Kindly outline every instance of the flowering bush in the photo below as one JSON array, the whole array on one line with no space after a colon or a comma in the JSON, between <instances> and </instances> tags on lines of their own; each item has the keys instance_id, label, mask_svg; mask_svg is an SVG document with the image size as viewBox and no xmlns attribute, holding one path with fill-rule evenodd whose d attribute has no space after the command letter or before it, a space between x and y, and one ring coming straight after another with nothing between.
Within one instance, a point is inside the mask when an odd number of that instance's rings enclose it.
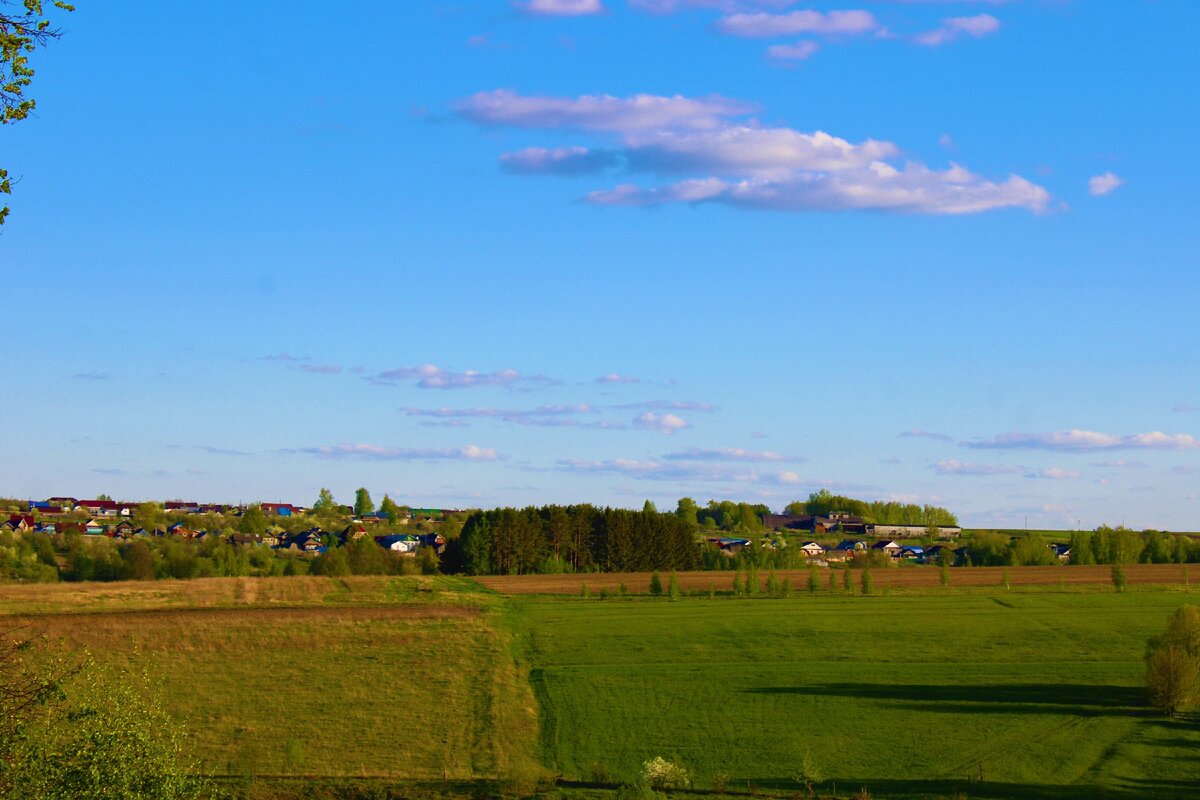
<instances>
[{"instance_id":1,"label":"flowering bush","mask_svg":"<svg viewBox=\"0 0 1200 800\"><path fill-rule=\"evenodd\" d=\"M684 767L659 756L644 763L642 773L643 780L652 787L656 789L669 789L690 785L692 778L691 773Z\"/></svg>"}]
</instances>

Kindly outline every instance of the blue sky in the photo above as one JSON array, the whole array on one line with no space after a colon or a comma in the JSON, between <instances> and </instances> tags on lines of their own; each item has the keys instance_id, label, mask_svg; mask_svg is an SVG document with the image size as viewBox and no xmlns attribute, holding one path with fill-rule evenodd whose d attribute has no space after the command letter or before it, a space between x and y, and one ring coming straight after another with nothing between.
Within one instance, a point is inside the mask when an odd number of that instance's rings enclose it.
<instances>
[{"instance_id":1,"label":"blue sky","mask_svg":"<svg viewBox=\"0 0 1200 800\"><path fill-rule=\"evenodd\" d=\"M19 179L0 241L0 268L10 300L2 339L11 380L0 398L2 494L312 501L321 485L348 501L358 485L412 504L454 506L571 502L672 506L677 497L747 499L777 508L822 486L860 496L945 504L971 525L1200 527L1200 385L1195 167L1197 51L1189 41L1200 7L1188 2L793 2L789 0L450 0L367 5L331 14L328 4L297 2L284 17L270 4L85 3L64 21L65 37L35 57L37 118L0 130L0 162Z\"/></svg>"}]
</instances>

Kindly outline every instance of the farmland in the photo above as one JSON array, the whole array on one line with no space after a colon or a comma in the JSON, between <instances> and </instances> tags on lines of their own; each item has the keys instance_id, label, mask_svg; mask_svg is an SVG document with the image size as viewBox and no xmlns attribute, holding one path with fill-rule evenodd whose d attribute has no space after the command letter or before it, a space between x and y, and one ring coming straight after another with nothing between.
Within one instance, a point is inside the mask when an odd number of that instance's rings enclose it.
<instances>
[{"instance_id":1,"label":"farmland","mask_svg":"<svg viewBox=\"0 0 1200 800\"><path fill-rule=\"evenodd\" d=\"M186 724L208 769L240 786L259 779L253 797L302 796L327 781L403 782L415 794L494 792L493 779L536 774L538 764L567 780L620 783L634 778L644 760L661 754L693 770L697 787L794 795L803 760L818 774L820 791L845 797L864 785L877 798L947 798L957 791L974 798L1198 797L1200 719L1157 717L1145 708L1141 686L1144 643L1180 604L1200 598L1163 568L1127 568L1132 589L1119 595L1107 585L1108 568L1053 567L1054 581L1013 568L1010 591L999 587L1001 570L955 569L950 588L885 583L888 576L939 575L936 569L878 569L872 596L799 592L792 598L686 597L678 602L640 596L578 597L581 578L601 589L600 575L485 579L489 589L464 579L401 577L234 579L0 587L0 610L10 623L31 622L52 637L116 662L141 655L160 678L166 707ZM649 575L610 576L643 593ZM731 581L731 574L705 573L705 580Z\"/></svg>"}]
</instances>

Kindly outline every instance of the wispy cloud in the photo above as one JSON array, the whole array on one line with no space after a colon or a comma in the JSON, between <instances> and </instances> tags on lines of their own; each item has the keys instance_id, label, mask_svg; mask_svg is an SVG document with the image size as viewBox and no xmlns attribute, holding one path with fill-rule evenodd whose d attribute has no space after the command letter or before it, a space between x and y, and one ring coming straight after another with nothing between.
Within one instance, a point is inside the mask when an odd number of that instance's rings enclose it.
<instances>
[{"instance_id":1,"label":"wispy cloud","mask_svg":"<svg viewBox=\"0 0 1200 800\"><path fill-rule=\"evenodd\" d=\"M752 38L772 38L799 34L832 35L858 35L878 31L882 27L870 12L859 10L830 11L825 13L812 10L798 10L783 14L757 13L737 13L721 18L715 26L718 31L729 35Z\"/></svg>"},{"instance_id":2,"label":"wispy cloud","mask_svg":"<svg viewBox=\"0 0 1200 800\"><path fill-rule=\"evenodd\" d=\"M554 380L542 375L525 375L515 370L509 369L487 372L471 370L461 371L446 370L431 363L414 367L402 367L380 372L372 379L378 383L411 382L419 388L432 389L461 389L488 386L512 386L531 383L542 384L554 384Z\"/></svg>"},{"instance_id":3,"label":"wispy cloud","mask_svg":"<svg viewBox=\"0 0 1200 800\"><path fill-rule=\"evenodd\" d=\"M610 420L584 420L581 416L599 414L599 409L587 403L568 405L545 405L530 409L502 409L489 407L457 408L442 407L433 409L408 407L404 409L408 416L433 417L442 422L449 420L461 421L470 418L491 419L506 423L543 427L575 427L609 429L624 429L624 424Z\"/></svg>"},{"instance_id":4,"label":"wispy cloud","mask_svg":"<svg viewBox=\"0 0 1200 800\"><path fill-rule=\"evenodd\" d=\"M953 437L942 433L928 431L918 428L914 428L898 434L898 438L925 438L939 441L948 442L953 441Z\"/></svg>"},{"instance_id":5,"label":"wispy cloud","mask_svg":"<svg viewBox=\"0 0 1200 800\"><path fill-rule=\"evenodd\" d=\"M71 377L76 380L95 381L99 381L108 380L112 377L110 373L102 372L80 372L75 374Z\"/></svg>"},{"instance_id":6,"label":"wispy cloud","mask_svg":"<svg viewBox=\"0 0 1200 800\"><path fill-rule=\"evenodd\" d=\"M769 46L767 50L768 57L776 62L789 63L806 60L817 53L820 49L820 45L816 41L802 40L789 44L778 44Z\"/></svg>"},{"instance_id":7,"label":"wispy cloud","mask_svg":"<svg viewBox=\"0 0 1200 800\"><path fill-rule=\"evenodd\" d=\"M304 356L295 356L283 351L283 353L261 356L258 360L276 361L292 363L293 362L301 362L310 361L312 357Z\"/></svg>"},{"instance_id":8,"label":"wispy cloud","mask_svg":"<svg viewBox=\"0 0 1200 800\"><path fill-rule=\"evenodd\" d=\"M604 13L605 10L601 0L514 0L513 7L524 14L534 16L584 16Z\"/></svg>"},{"instance_id":9,"label":"wispy cloud","mask_svg":"<svg viewBox=\"0 0 1200 800\"><path fill-rule=\"evenodd\" d=\"M1081 473L1075 470L1054 467L1034 470L1025 476L1029 478L1053 480L1074 479L1079 478Z\"/></svg>"},{"instance_id":10,"label":"wispy cloud","mask_svg":"<svg viewBox=\"0 0 1200 800\"><path fill-rule=\"evenodd\" d=\"M989 14L980 14L975 16L955 17L943 19L937 28L917 35L913 38L916 43L925 46L939 46L956 40L965 36L973 38L979 38L996 33L1001 27L1000 21L995 17Z\"/></svg>"},{"instance_id":11,"label":"wispy cloud","mask_svg":"<svg viewBox=\"0 0 1200 800\"><path fill-rule=\"evenodd\" d=\"M578 146L556 148L529 147L515 152L503 154L500 158L501 165L506 171L518 174L541 174L574 175L594 174L619 164L621 159L617 152L610 150L596 150Z\"/></svg>"},{"instance_id":12,"label":"wispy cloud","mask_svg":"<svg viewBox=\"0 0 1200 800\"><path fill-rule=\"evenodd\" d=\"M245 451L229 448L210 446L203 446L199 449L208 454L213 455L243 457L251 455L251 453Z\"/></svg>"},{"instance_id":13,"label":"wispy cloud","mask_svg":"<svg viewBox=\"0 0 1200 800\"><path fill-rule=\"evenodd\" d=\"M990 476L1025 473L1026 469L1022 466L962 462L952 459L935 462L931 467L937 474L944 475Z\"/></svg>"},{"instance_id":14,"label":"wispy cloud","mask_svg":"<svg viewBox=\"0 0 1200 800\"><path fill-rule=\"evenodd\" d=\"M1043 211L1051 201L1048 191L1017 175L990 181L953 162L947 169L935 169L915 161L892 164L902 151L892 142L868 139L855 143L822 131L804 132L785 127L763 127L745 117L757 108L752 104L721 97L698 98L639 95L624 98L602 95L571 97L524 96L506 89L476 94L457 105L462 116L483 124L552 129L571 129L616 136L620 147L603 149L602 158L586 148L528 149L502 156L502 163L522 163L524 172L589 171L609 163L621 163L628 172L670 176L697 176L655 186L627 184L588 193L584 199L596 205L650 206L678 203L719 203L747 209L797 211L881 210L903 213L966 214L1011 207Z\"/></svg>"},{"instance_id":15,"label":"wispy cloud","mask_svg":"<svg viewBox=\"0 0 1200 800\"><path fill-rule=\"evenodd\" d=\"M663 414L647 411L634 418L633 423L635 428L655 431L665 435L672 435L681 430L691 427L689 422L674 414L668 413Z\"/></svg>"},{"instance_id":16,"label":"wispy cloud","mask_svg":"<svg viewBox=\"0 0 1200 800\"><path fill-rule=\"evenodd\" d=\"M343 444L304 448L292 451L325 459L348 459L378 461L420 461L443 460L478 461L493 461L499 457L495 450L474 445L468 445L458 448L415 448L391 447L365 443L361 444Z\"/></svg>"},{"instance_id":17,"label":"wispy cloud","mask_svg":"<svg viewBox=\"0 0 1200 800\"><path fill-rule=\"evenodd\" d=\"M598 377L593 380L594 383L603 384L638 384L643 382L642 379L632 376L615 373L609 373Z\"/></svg>"},{"instance_id":18,"label":"wispy cloud","mask_svg":"<svg viewBox=\"0 0 1200 800\"><path fill-rule=\"evenodd\" d=\"M713 461L720 462L724 461L741 462L802 462L807 459L796 457L790 457L771 451L758 451L739 448L689 448L684 450L665 454L662 458L669 461Z\"/></svg>"},{"instance_id":19,"label":"wispy cloud","mask_svg":"<svg viewBox=\"0 0 1200 800\"><path fill-rule=\"evenodd\" d=\"M1172 411L1176 413L1190 413L1200 411L1200 406L1189 403L1179 403L1172 407Z\"/></svg>"},{"instance_id":20,"label":"wispy cloud","mask_svg":"<svg viewBox=\"0 0 1200 800\"><path fill-rule=\"evenodd\" d=\"M302 364L297 367L300 371L317 374L338 374L342 372L342 367L335 365L323 365Z\"/></svg>"},{"instance_id":21,"label":"wispy cloud","mask_svg":"<svg viewBox=\"0 0 1200 800\"><path fill-rule=\"evenodd\" d=\"M1144 468L1148 466L1146 462L1120 459L1119 460L1107 461L1093 463L1092 466L1099 468L1122 469L1137 469Z\"/></svg>"},{"instance_id":22,"label":"wispy cloud","mask_svg":"<svg viewBox=\"0 0 1200 800\"><path fill-rule=\"evenodd\" d=\"M613 408L633 410L670 411L690 411L711 412L717 410L716 406L708 403L696 401L664 400L651 400L633 403L619 404L612 406Z\"/></svg>"},{"instance_id":23,"label":"wispy cloud","mask_svg":"<svg viewBox=\"0 0 1200 800\"><path fill-rule=\"evenodd\" d=\"M1121 436L1091 431L1071 429L1071 430L1041 433L1008 432L989 439L964 442L963 446L974 449L1016 449L1079 452L1104 450L1133 449L1187 450L1200 449L1200 441L1188 434L1167 434L1158 431Z\"/></svg>"},{"instance_id":24,"label":"wispy cloud","mask_svg":"<svg viewBox=\"0 0 1200 800\"><path fill-rule=\"evenodd\" d=\"M122 476L128 474L126 470L115 468L94 468L90 471L94 473L110 476Z\"/></svg>"},{"instance_id":25,"label":"wispy cloud","mask_svg":"<svg viewBox=\"0 0 1200 800\"><path fill-rule=\"evenodd\" d=\"M726 118L752 113L758 108L750 103L717 96L690 98L679 95L669 97L643 94L622 98L609 95L586 95L575 98L539 96L524 96L510 90L501 89L475 94L456 104L458 113L476 123L542 129L563 128L590 131L617 132L651 131L665 129L711 129L719 127Z\"/></svg>"},{"instance_id":26,"label":"wispy cloud","mask_svg":"<svg viewBox=\"0 0 1200 800\"><path fill-rule=\"evenodd\" d=\"M1110 171L1102 174L1091 177L1088 182L1089 193L1093 196L1103 196L1109 194L1117 189L1123 184L1123 180L1118 176Z\"/></svg>"}]
</instances>

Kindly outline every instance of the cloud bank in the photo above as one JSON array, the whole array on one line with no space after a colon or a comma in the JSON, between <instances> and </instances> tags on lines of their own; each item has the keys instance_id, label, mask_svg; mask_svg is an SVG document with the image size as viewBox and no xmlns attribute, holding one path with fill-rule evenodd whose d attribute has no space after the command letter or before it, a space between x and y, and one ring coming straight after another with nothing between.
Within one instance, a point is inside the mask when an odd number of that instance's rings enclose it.
<instances>
[{"instance_id":1,"label":"cloud bank","mask_svg":"<svg viewBox=\"0 0 1200 800\"><path fill-rule=\"evenodd\" d=\"M527 96L505 89L474 94L457 104L458 114L476 123L541 130L572 131L605 137L609 143L598 149L577 145L550 149L531 147L499 156L502 169L523 174L572 175L599 173L618 165L627 173L659 177L655 184L627 183L586 193L584 200L595 205L647 207L674 204L716 203L744 209L794 212L863 210L936 215L971 214L1006 208L1045 211L1051 199L1047 190L1016 174L998 180L983 177L954 162L942 170L911 160L899 161L901 150L894 142L872 139L853 142L819 130L806 132L786 127L765 127L747 117L757 109L753 104L718 96L703 97L636 95L624 98L605 95L570 97Z\"/></svg>"}]
</instances>

